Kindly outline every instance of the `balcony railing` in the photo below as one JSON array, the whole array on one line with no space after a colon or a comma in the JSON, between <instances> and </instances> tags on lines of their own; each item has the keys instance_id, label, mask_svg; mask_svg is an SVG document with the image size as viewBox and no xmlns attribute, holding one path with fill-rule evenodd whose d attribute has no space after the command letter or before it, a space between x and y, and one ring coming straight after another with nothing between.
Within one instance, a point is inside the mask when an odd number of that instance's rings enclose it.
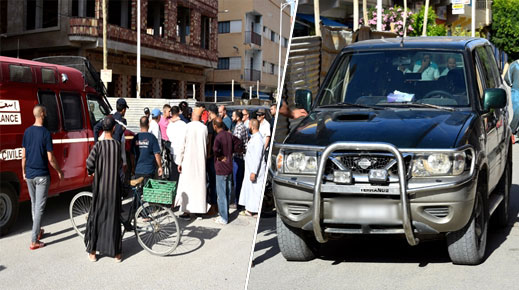
<instances>
[{"instance_id":1,"label":"balcony railing","mask_svg":"<svg viewBox=\"0 0 519 290\"><path fill-rule=\"evenodd\" d=\"M244 69L244 80L247 81L261 81L261 71L257 70L248 69Z\"/></svg>"},{"instance_id":2,"label":"balcony railing","mask_svg":"<svg viewBox=\"0 0 519 290\"><path fill-rule=\"evenodd\" d=\"M255 44L259 46L261 46L261 35L257 33L250 31L246 31L245 34L245 43L248 44Z\"/></svg>"}]
</instances>

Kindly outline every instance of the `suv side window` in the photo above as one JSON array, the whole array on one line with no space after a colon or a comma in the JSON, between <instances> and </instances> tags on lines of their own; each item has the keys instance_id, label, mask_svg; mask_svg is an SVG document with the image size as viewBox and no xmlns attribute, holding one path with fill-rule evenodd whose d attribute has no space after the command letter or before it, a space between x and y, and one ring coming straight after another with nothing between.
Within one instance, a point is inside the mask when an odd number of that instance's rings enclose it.
<instances>
[{"instance_id":1,"label":"suv side window","mask_svg":"<svg viewBox=\"0 0 519 290\"><path fill-rule=\"evenodd\" d=\"M62 105L63 115L64 129L67 131L72 131L79 130L83 129L83 109L80 94L74 93L62 92L60 95Z\"/></svg>"},{"instance_id":2,"label":"suv side window","mask_svg":"<svg viewBox=\"0 0 519 290\"><path fill-rule=\"evenodd\" d=\"M496 87L499 87L501 85L502 81L498 66L497 61L493 52L492 48L489 46L485 46L487 53L490 57L489 58L489 65L492 71L492 73L495 79L496 85Z\"/></svg>"},{"instance_id":3,"label":"suv side window","mask_svg":"<svg viewBox=\"0 0 519 290\"><path fill-rule=\"evenodd\" d=\"M55 93L52 91L39 91L38 94L39 104L45 106L47 115L46 122L46 128L51 132L55 132L59 131L59 118L58 107Z\"/></svg>"},{"instance_id":4,"label":"suv side window","mask_svg":"<svg viewBox=\"0 0 519 290\"><path fill-rule=\"evenodd\" d=\"M485 88L495 88L499 86L496 83L496 77L494 73L492 65L492 61L496 62L493 56L494 55L489 55L487 50L486 50L484 46L481 46L476 48L476 50L481 68L482 69L481 73L486 85Z\"/></svg>"}]
</instances>

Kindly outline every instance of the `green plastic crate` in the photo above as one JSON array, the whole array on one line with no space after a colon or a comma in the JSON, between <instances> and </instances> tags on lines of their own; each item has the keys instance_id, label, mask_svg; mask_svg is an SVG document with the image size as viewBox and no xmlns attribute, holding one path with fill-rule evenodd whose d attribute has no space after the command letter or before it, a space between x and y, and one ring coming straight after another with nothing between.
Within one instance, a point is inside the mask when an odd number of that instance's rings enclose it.
<instances>
[{"instance_id":1,"label":"green plastic crate","mask_svg":"<svg viewBox=\"0 0 519 290\"><path fill-rule=\"evenodd\" d=\"M166 204L172 204L174 200L176 192L176 182L174 181L159 180L149 179L143 189L143 200L147 202L153 203Z\"/></svg>"}]
</instances>

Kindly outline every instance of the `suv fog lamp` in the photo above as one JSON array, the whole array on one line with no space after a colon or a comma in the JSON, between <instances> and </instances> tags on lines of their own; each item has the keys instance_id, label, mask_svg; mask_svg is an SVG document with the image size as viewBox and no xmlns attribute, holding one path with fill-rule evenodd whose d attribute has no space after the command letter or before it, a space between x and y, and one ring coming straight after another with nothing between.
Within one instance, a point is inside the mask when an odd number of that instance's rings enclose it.
<instances>
[{"instance_id":1,"label":"suv fog lamp","mask_svg":"<svg viewBox=\"0 0 519 290\"><path fill-rule=\"evenodd\" d=\"M335 183L346 184L351 184L352 182L352 174L350 170L335 170L333 174L334 176L333 180Z\"/></svg>"},{"instance_id":2,"label":"suv fog lamp","mask_svg":"<svg viewBox=\"0 0 519 290\"><path fill-rule=\"evenodd\" d=\"M387 170L383 169L371 169L369 172L368 177L370 182L373 183L383 183L387 182L388 178L388 174Z\"/></svg>"}]
</instances>

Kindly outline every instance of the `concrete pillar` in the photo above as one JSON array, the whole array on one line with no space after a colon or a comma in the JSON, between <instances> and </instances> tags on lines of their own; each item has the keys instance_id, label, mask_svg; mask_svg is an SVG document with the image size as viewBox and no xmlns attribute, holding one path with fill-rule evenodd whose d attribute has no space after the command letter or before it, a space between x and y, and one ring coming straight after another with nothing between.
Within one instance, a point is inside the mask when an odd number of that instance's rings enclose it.
<instances>
[{"instance_id":1,"label":"concrete pillar","mask_svg":"<svg viewBox=\"0 0 519 290\"><path fill-rule=\"evenodd\" d=\"M35 24L35 29L42 28L43 14L43 0L37 0L36 3Z\"/></svg>"},{"instance_id":2,"label":"concrete pillar","mask_svg":"<svg viewBox=\"0 0 519 290\"><path fill-rule=\"evenodd\" d=\"M162 79L157 78L153 78L152 81L153 98L162 98Z\"/></svg>"},{"instance_id":3,"label":"concrete pillar","mask_svg":"<svg viewBox=\"0 0 519 290\"><path fill-rule=\"evenodd\" d=\"M200 89L200 100L201 102L205 102L206 101L205 90L205 84L206 86L205 82L204 82L199 85Z\"/></svg>"},{"instance_id":4,"label":"concrete pillar","mask_svg":"<svg viewBox=\"0 0 519 290\"><path fill-rule=\"evenodd\" d=\"M81 17L86 17L87 5L87 0L78 0L78 16Z\"/></svg>"},{"instance_id":5,"label":"concrete pillar","mask_svg":"<svg viewBox=\"0 0 519 290\"><path fill-rule=\"evenodd\" d=\"M191 9L190 18L190 45L199 47L201 43L201 15L200 11L195 9Z\"/></svg>"},{"instance_id":6,"label":"concrete pillar","mask_svg":"<svg viewBox=\"0 0 519 290\"><path fill-rule=\"evenodd\" d=\"M174 41L179 41L179 39L177 39L176 27L177 23L177 3L175 0L165 1L164 14L165 12L164 33L164 37L167 39L176 40Z\"/></svg>"},{"instance_id":7,"label":"concrete pillar","mask_svg":"<svg viewBox=\"0 0 519 290\"><path fill-rule=\"evenodd\" d=\"M148 0L141 0L141 31L146 31L147 23L147 19L148 3L149 5Z\"/></svg>"},{"instance_id":8,"label":"concrete pillar","mask_svg":"<svg viewBox=\"0 0 519 290\"><path fill-rule=\"evenodd\" d=\"M186 99L187 97L187 81L183 80L180 80L179 83L179 97L182 99Z\"/></svg>"},{"instance_id":9,"label":"concrete pillar","mask_svg":"<svg viewBox=\"0 0 519 290\"><path fill-rule=\"evenodd\" d=\"M129 0L122 0L121 3L121 21L120 26L125 28L129 28L128 25L128 9L130 9L130 7Z\"/></svg>"},{"instance_id":10,"label":"concrete pillar","mask_svg":"<svg viewBox=\"0 0 519 290\"><path fill-rule=\"evenodd\" d=\"M153 22L154 36L160 36L160 4L154 1L153 6L148 8L153 9L152 11L153 13Z\"/></svg>"}]
</instances>

